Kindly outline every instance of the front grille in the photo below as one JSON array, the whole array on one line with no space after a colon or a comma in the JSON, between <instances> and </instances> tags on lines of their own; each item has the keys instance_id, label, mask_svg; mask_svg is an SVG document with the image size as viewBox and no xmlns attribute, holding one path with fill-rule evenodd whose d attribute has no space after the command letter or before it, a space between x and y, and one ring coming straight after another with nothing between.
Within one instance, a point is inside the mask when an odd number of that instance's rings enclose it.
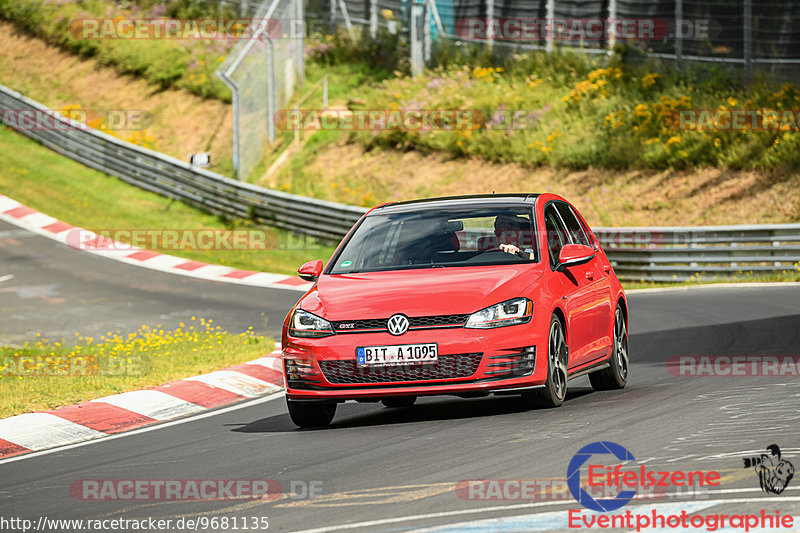
<instances>
[{"instance_id":1,"label":"front grille","mask_svg":"<svg viewBox=\"0 0 800 533\"><path fill-rule=\"evenodd\" d=\"M327 360L319 361L319 365L325 378L332 384L360 384L449 379L470 377L476 373L482 358L482 352L472 353L439 355L438 360L435 364L375 367L359 367L355 360Z\"/></svg>"},{"instance_id":2,"label":"front grille","mask_svg":"<svg viewBox=\"0 0 800 533\"><path fill-rule=\"evenodd\" d=\"M456 314L454 315L446 315L415 317L409 317L409 330L435 328L461 327L465 324L469 316L468 314ZM335 321L331 322L333 328L337 333L362 332L366 330L378 332L383 332L388 331L387 326L388 317L379 319L369 319L342 321Z\"/></svg>"}]
</instances>

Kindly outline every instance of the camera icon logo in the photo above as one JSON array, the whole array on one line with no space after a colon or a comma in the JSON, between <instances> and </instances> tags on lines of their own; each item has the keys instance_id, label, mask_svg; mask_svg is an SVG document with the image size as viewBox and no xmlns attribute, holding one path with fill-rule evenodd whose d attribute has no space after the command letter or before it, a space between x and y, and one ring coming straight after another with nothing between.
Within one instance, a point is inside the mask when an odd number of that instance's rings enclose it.
<instances>
[{"instance_id":1,"label":"camera icon logo","mask_svg":"<svg viewBox=\"0 0 800 533\"><path fill-rule=\"evenodd\" d=\"M761 489L765 492L773 494L781 494L786 488L793 477L794 473L794 466L787 460L783 459L779 446L774 443L766 448L771 453L767 454L763 454L758 457L743 458L744 468L754 468L759 478Z\"/></svg>"}]
</instances>

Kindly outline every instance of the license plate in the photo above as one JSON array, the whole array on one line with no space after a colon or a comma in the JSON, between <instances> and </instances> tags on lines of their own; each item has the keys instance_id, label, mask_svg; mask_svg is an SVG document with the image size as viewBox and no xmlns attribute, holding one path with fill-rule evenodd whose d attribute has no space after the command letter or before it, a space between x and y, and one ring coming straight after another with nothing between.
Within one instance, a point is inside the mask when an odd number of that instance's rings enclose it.
<instances>
[{"instance_id":1,"label":"license plate","mask_svg":"<svg viewBox=\"0 0 800 533\"><path fill-rule=\"evenodd\" d=\"M438 347L437 343L425 343L423 344L413 344L380 346L358 347L356 352L357 364L362 367L371 366L410 365L415 364L433 364L437 362L438 358Z\"/></svg>"}]
</instances>

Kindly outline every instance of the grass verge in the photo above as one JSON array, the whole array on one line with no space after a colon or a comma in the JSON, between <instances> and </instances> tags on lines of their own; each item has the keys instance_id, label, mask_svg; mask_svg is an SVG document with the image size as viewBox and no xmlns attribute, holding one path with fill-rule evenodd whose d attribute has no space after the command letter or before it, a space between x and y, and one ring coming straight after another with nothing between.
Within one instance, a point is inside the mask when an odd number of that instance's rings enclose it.
<instances>
[{"instance_id":1,"label":"grass verge","mask_svg":"<svg viewBox=\"0 0 800 533\"><path fill-rule=\"evenodd\" d=\"M26 205L71 224L98 232L118 229L173 230L199 230L250 229L263 232L267 243L274 243L274 248L266 250L173 249L160 251L188 259L249 270L294 274L301 264L312 259L328 259L334 248L329 244L276 229L257 226L245 221L228 221L126 184L120 180L91 169L49 150L36 142L5 128L0 129L0 191Z\"/></svg>"},{"instance_id":2,"label":"grass verge","mask_svg":"<svg viewBox=\"0 0 800 533\"><path fill-rule=\"evenodd\" d=\"M252 360L270 352L274 345L272 341L249 330L240 334L230 334L213 325L211 320L193 317L189 322L174 330L163 330L159 324L153 327L144 325L137 331L124 336L119 332L111 332L97 339L76 334L74 339L48 340L41 339L18 347L0 347L0 418L37 410L50 409L127 391L143 389Z\"/></svg>"}]
</instances>

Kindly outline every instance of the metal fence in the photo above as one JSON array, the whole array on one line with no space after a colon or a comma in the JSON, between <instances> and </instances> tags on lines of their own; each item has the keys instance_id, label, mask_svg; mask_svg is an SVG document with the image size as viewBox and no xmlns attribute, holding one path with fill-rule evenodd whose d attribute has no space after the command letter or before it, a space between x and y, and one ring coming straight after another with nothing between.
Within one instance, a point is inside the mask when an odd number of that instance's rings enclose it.
<instances>
[{"instance_id":1,"label":"metal fence","mask_svg":"<svg viewBox=\"0 0 800 533\"><path fill-rule=\"evenodd\" d=\"M231 51L216 73L231 89L234 116L233 125L233 162L237 178L246 180L261 162L267 143L275 141L275 126L273 118L278 110L287 104L296 87L304 81L304 16L302 0L267 0L260 3L253 18L265 21L253 39L240 41Z\"/></svg>"},{"instance_id":2,"label":"metal fence","mask_svg":"<svg viewBox=\"0 0 800 533\"><path fill-rule=\"evenodd\" d=\"M800 0L777 1L727 0L589 0L578 2L574 0L391 0L326 0L334 23L369 25L372 32L382 22L381 11L388 9L403 21L403 27L410 35L415 6L424 6L432 40L443 39L516 49L535 49L578 48L587 53L605 54L618 41L640 49L650 57L673 62L680 68L692 62L725 64L738 69L747 83L755 70L767 70L771 75L785 78L796 77L800 62L800 27L795 23L800 13ZM325 8L318 2L312 17L325 16ZM417 32L420 41L409 47L425 46L423 33ZM596 21L602 22L604 30L595 33ZM526 26L536 31L519 31Z\"/></svg>"},{"instance_id":3,"label":"metal fence","mask_svg":"<svg viewBox=\"0 0 800 533\"><path fill-rule=\"evenodd\" d=\"M60 116L44 106L0 85L0 117L2 121L57 152L83 164L160 195L182 201L208 212L232 218L250 219L256 222L330 240L340 240L367 209L269 190L219 175L157 152L134 145ZM683 281L690 278L721 277L751 272L763 274L796 269L800 258L800 224L777 225L627 228L596 228L596 233L619 275L624 279L654 281ZM20 127L19 119L26 112L33 120L33 127ZM48 128L37 127L36 116L47 117Z\"/></svg>"}]
</instances>

